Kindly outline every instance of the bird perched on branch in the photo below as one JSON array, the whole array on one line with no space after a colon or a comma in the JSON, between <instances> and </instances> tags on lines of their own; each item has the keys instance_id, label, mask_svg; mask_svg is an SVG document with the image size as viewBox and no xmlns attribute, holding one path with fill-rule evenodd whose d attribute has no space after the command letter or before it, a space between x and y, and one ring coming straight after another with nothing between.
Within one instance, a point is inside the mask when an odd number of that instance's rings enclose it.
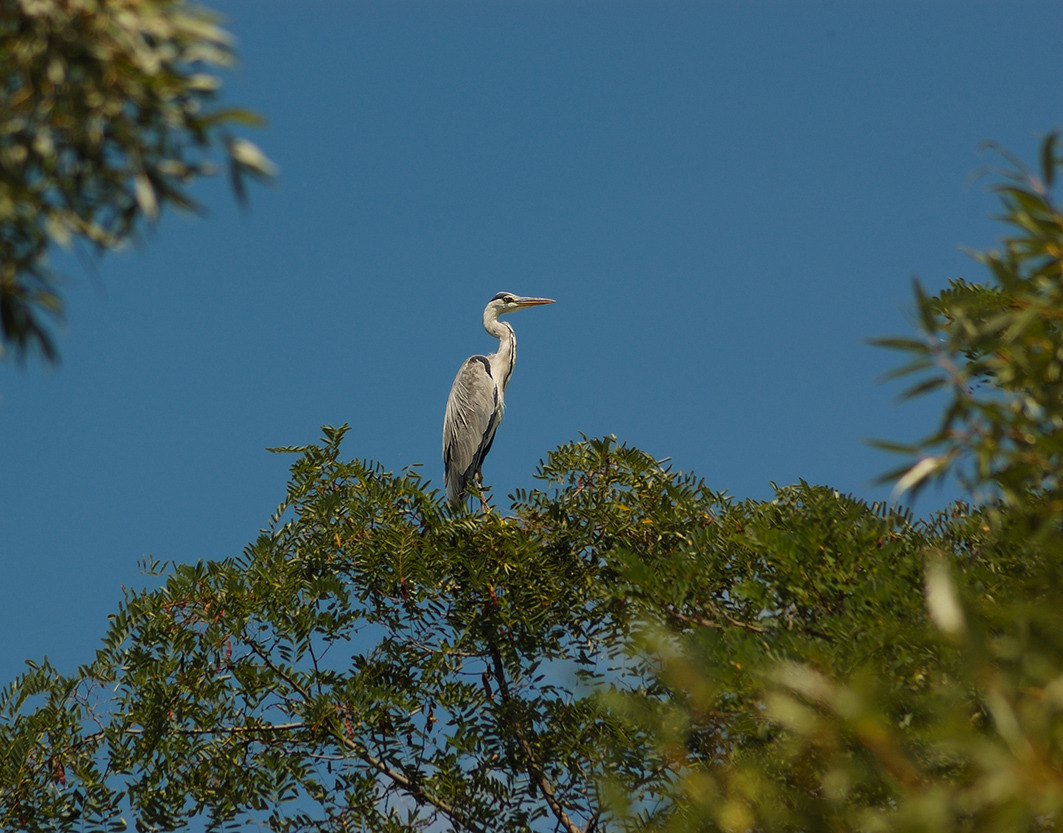
<instances>
[{"instance_id":1,"label":"bird perched on branch","mask_svg":"<svg viewBox=\"0 0 1063 833\"><path fill-rule=\"evenodd\" d=\"M491 446L504 409L504 394L514 369L516 342L514 331L508 323L499 321L500 316L528 307L552 303L553 299L517 296L508 292L500 292L491 299L483 312L483 327L489 334L499 339L498 351L487 356L474 355L463 363L455 379L447 402L443 431L444 479L448 501L455 510L465 505L470 483L475 479L480 483L482 463Z\"/></svg>"}]
</instances>

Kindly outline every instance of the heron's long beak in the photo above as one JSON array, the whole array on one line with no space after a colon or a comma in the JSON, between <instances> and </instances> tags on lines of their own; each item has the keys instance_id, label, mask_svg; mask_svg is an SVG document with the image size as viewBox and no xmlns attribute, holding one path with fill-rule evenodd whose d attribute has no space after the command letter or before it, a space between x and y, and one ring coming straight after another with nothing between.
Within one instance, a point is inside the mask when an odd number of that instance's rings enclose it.
<instances>
[{"instance_id":1,"label":"heron's long beak","mask_svg":"<svg viewBox=\"0 0 1063 833\"><path fill-rule=\"evenodd\" d=\"M538 305L550 304L556 302L552 299L531 297L520 297L516 302L520 308L528 307Z\"/></svg>"}]
</instances>

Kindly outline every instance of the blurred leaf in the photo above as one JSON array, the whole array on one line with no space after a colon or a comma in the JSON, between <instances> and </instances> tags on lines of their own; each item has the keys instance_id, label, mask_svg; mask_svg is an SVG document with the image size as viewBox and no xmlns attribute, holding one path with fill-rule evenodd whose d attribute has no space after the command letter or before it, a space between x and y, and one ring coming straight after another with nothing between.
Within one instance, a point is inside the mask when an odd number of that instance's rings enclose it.
<instances>
[{"instance_id":1,"label":"blurred leaf","mask_svg":"<svg viewBox=\"0 0 1063 833\"><path fill-rule=\"evenodd\" d=\"M49 246L85 240L99 253L124 246L143 222L154 222L166 207L196 210L188 189L197 178L211 173L210 152L220 149L231 163L256 176L269 177L272 167L260 150L227 132L230 125L256 126L258 119L244 110L213 107L221 83L215 71L233 63L231 37L215 23L213 15L178 0L111 0L104 4L67 3L62 0L27 0L0 8L0 65L5 93L5 109L0 121L0 219L6 231L0 240L0 340L20 359L36 348L50 361L57 356L45 313L60 312L58 280L46 267Z\"/></svg>"}]
</instances>

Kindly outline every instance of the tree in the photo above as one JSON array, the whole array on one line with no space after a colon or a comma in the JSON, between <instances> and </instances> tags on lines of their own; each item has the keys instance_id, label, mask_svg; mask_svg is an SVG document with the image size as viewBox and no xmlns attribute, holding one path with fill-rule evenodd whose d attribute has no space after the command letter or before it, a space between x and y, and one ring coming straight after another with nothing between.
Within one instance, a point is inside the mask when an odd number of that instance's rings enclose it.
<instances>
[{"instance_id":1,"label":"tree","mask_svg":"<svg viewBox=\"0 0 1063 833\"><path fill-rule=\"evenodd\" d=\"M859 597L862 621L896 615L921 619L922 600L905 595L906 584L919 579L922 548L939 533L898 514L807 485L780 490L777 501L732 503L689 476L670 473L646 455L608 439L579 442L555 451L540 473L551 488L518 495L513 517L447 516L436 496L422 491L415 473L392 476L369 464L339 460L342 429L327 429L322 445L298 449L288 496L273 525L239 559L176 567L163 589L127 598L95 662L70 680L42 667L8 690L8 769L3 774L5 824L46 828L56 817L103 824L128 800L142 827L167 829L201 813L218 822L258 810L278 829L428 829L440 823L467 830L604 829L619 825L617 797L639 811L669 803L676 773L675 751L659 746L654 722L626 721L602 696L633 698L662 720L677 709L676 689L657 673L653 654L625 653L652 613L680 632L693 627L722 636L732 682L715 726L684 729L689 752L708 762L763 743L750 713L752 686L738 657L754 656L768 639L777 651L812 646L881 658L912 675L927 661L921 652L891 657L890 626L860 635L846 600ZM861 570L861 555L872 549L891 557L873 577ZM24 705L45 694L50 703L19 722ZM830 559L834 570L810 570L809 555Z\"/></svg>"},{"instance_id":2,"label":"tree","mask_svg":"<svg viewBox=\"0 0 1063 833\"><path fill-rule=\"evenodd\" d=\"M1063 813L1063 536L1063 327L1063 214L1050 197L1063 157L1056 133L1043 141L1039 176L1019 165L998 189L1010 231L1001 250L976 256L988 268L990 280L982 285L958 280L932 298L916 286L922 338L882 340L911 358L896 374L915 377L906 397L944 390L950 397L938 429L912 445L884 444L913 457L895 475L900 487L918 489L935 478L954 474L976 499L975 505L957 505L925 526L934 533L896 561L868 547L851 551L869 582L884 567L898 571L889 584L907 594L883 623L862 615L871 593L855 591L837 606L853 633L838 632L826 645L757 645L743 668L753 681L752 706L743 709L761 743L715 760L687 751L670 727L680 726L688 738L719 727L713 711L740 689L720 662L734 646L729 636L695 626L678 635L652 603L646 616L656 622L643 648L662 658L659 678L671 686L668 703L679 705L665 726L658 711L630 698L618 698L616 708L645 724L656 719L658 741L679 759L677 801L652 819L658 827L679 830L816 830L1005 831L1056 830ZM844 642L873 646L872 633L881 639L882 653L849 650Z\"/></svg>"},{"instance_id":3,"label":"tree","mask_svg":"<svg viewBox=\"0 0 1063 833\"><path fill-rule=\"evenodd\" d=\"M395 475L339 453L346 428L326 428L320 444L295 449L288 494L265 531L237 558L147 569L167 576L161 589L126 596L94 661L68 677L43 663L12 683L0 699L0 825L29 830L103 829L131 816L140 830L171 829L198 818L215 827L253 821L272 829L371 830L1054 830L1063 797L1063 639L1057 441L1063 403L1053 395L1063 357L1058 321L1063 224L1044 187L1020 179L1001 191L1014 232L1001 255L986 255L995 284L957 284L934 298L918 293L925 337L888 342L912 354L913 393L944 388L952 397L941 429L913 446L900 482L913 487L953 466L983 498L924 518L805 483L779 488L771 501L735 501L611 438L574 442L551 453L537 472L541 488L515 494L510 516L451 514L412 470ZM1045 184L1060 162L1051 136L1042 163Z\"/></svg>"},{"instance_id":4,"label":"tree","mask_svg":"<svg viewBox=\"0 0 1063 833\"><path fill-rule=\"evenodd\" d=\"M230 133L230 126L258 124L258 118L246 111L212 106L221 82L213 70L233 63L231 40L207 12L191 8L181 0L11 0L0 7L0 78L5 102L0 124L0 343L21 357L36 347L48 360L56 359L56 349L45 320L62 312L56 277L46 264L49 247L84 240L100 253L126 244L144 221L154 221L164 207L196 209L188 189L196 178L214 172L209 159L211 148L222 147L236 196L243 197L246 177L270 175L271 164L253 144Z\"/></svg>"}]
</instances>

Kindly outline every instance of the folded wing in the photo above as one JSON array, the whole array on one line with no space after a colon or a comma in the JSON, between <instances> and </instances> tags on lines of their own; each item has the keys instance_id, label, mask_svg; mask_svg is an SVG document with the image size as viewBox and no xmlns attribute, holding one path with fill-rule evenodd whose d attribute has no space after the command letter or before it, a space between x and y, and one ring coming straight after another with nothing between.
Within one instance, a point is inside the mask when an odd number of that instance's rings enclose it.
<instances>
[{"instance_id":1,"label":"folded wing","mask_svg":"<svg viewBox=\"0 0 1063 833\"><path fill-rule=\"evenodd\" d=\"M492 375L489 360L483 356L474 356L465 361L455 378L448 400L445 415L443 434L444 477L448 501L456 508L465 501L468 485L479 471L483 460L489 450L501 418L502 411L497 384Z\"/></svg>"}]
</instances>

